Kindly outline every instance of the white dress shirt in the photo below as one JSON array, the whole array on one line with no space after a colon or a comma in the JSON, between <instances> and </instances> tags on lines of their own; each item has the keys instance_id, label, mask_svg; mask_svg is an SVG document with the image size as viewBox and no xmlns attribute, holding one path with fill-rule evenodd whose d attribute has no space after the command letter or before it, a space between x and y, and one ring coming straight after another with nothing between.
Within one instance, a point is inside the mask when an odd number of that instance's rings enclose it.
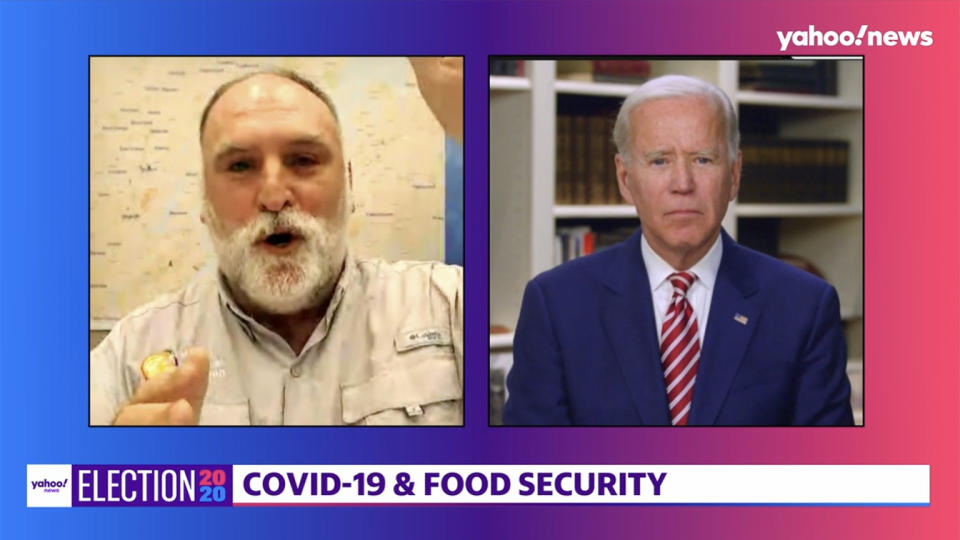
<instances>
[{"instance_id":1,"label":"white dress shirt","mask_svg":"<svg viewBox=\"0 0 960 540\"><path fill-rule=\"evenodd\" d=\"M705 335L712 296L723 251L721 238L720 234L711 248L699 261L686 271L696 274L697 278L687 292L687 299L692 307L697 323L701 347L703 347L703 339ZM661 330L666 313L672 299L674 290L668 278L673 272L679 272L653 251L645 236L641 237L641 250L649 281L656 323L658 341L662 341Z\"/></svg>"}]
</instances>

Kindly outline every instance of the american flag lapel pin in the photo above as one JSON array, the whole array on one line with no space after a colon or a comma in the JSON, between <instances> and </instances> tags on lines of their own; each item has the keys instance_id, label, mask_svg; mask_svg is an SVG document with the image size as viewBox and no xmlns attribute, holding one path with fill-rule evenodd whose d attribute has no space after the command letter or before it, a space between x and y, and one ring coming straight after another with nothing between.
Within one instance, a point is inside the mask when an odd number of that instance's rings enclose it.
<instances>
[{"instance_id":1,"label":"american flag lapel pin","mask_svg":"<svg viewBox=\"0 0 960 540\"><path fill-rule=\"evenodd\" d=\"M739 313L738 313L733 317L735 321L745 326L748 322L748 318L745 316Z\"/></svg>"}]
</instances>

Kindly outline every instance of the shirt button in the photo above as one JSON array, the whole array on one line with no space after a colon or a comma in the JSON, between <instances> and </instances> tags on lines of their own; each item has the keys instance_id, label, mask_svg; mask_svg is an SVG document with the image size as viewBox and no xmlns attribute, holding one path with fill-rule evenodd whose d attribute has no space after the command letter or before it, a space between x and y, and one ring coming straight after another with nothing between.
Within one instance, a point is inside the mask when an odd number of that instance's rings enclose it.
<instances>
[{"instance_id":1,"label":"shirt button","mask_svg":"<svg viewBox=\"0 0 960 540\"><path fill-rule=\"evenodd\" d=\"M293 377L300 377L302 374L302 368L298 365L291 367L290 372Z\"/></svg>"}]
</instances>

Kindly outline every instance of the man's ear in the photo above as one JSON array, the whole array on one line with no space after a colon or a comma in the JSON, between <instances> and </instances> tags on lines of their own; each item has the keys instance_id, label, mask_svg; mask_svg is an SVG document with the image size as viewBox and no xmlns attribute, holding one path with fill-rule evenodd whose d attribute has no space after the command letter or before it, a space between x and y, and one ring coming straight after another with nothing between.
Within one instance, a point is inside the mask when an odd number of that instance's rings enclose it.
<instances>
[{"instance_id":1,"label":"man's ear","mask_svg":"<svg viewBox=\"0 0 960 540\"><path fill-rule=\"evenodd\" d=\"M615 155L616 176L619 190L623 198L630 204L634 204L633 197L629 187L629 171L626 162L619 153Z\"/></svg>"},{"instance_id":2,"label":"man's ear","mask_svg":"<svg viewBox=\"0 0 960 540\"><path fill-rule=\"evenodd\" d=\"M730 202L732 201L737 197L739 189L742 167L742 153L738 149L736 158L733 164L731 173L732 177Z\"/></svg>"}]
</instances>

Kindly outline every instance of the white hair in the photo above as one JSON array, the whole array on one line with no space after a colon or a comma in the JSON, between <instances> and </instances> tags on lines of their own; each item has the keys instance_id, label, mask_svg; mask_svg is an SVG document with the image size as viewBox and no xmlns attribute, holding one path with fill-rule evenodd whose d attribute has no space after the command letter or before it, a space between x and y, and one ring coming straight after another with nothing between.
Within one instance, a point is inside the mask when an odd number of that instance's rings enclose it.
<instances>
[{"instance_id":1,"label":"white hair","mask_svg":"<svg viewBox=\"0 0 960 540\"><path fill-rule=\"evenodd\" d=\"M613 136L619 155L626 164L631 160L630 149L632 139L630 115L633 110L646 102L658 99L678 97L692 97L701 96L712 102L718 110L722 112L724 119L727 151L731 162L736 160L740 138L737 115L732 103L727 95L718 87L700 79L681 75L664 75L650 80L639 87L625 99L617 115Z\"/></svg>"},{"instance_id":2,"label":"white hair","mask_svg":"<svg viewBox=\"0 0 960 540\"><path fill-rule=\"evenodd\" d=\"M228 233L223 230L223 225L208 199L204 199L203 212L218 259L219 267L236 295L268 313L279 314L290 314L318 305L336 284L346 253L346 229L348 196L345 189L336 216L329 219L315 217L293 208L286 208L280 212L263 212L248 223ZM254 247L255 241L279 229L294 231L304 238L305 244L292 254L280 256L263 253Z\"/></svg>"}]
</instances>

